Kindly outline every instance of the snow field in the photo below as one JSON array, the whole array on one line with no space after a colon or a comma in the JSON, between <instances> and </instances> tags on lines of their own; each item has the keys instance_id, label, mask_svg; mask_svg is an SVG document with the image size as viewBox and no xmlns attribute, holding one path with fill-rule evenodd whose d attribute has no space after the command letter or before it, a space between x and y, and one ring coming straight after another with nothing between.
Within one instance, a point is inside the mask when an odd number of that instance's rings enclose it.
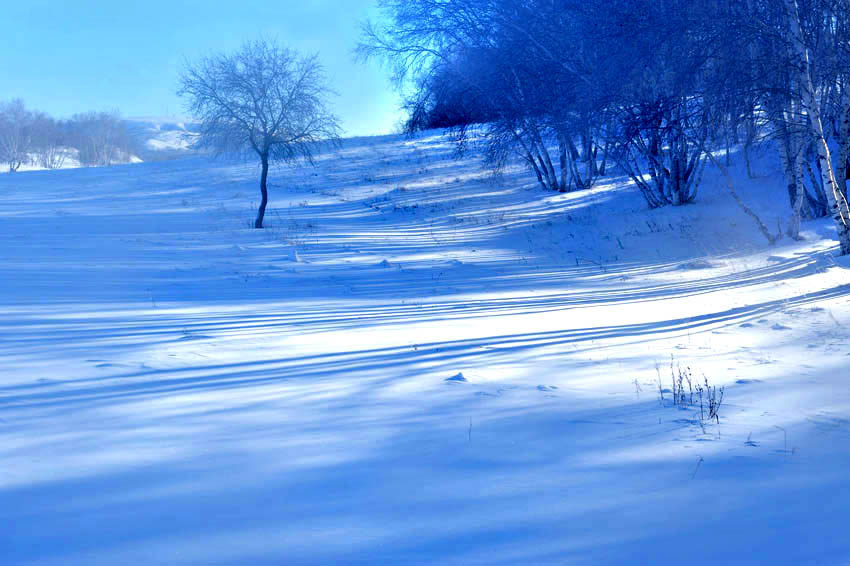
<instances>
[{"instance_id":1,"label":"snow field","mask_svg":"<svg viewBox=\"0 0 850 566\"><path fill-rule=\"evenodd\" d=\"M348 140L339 152L321 154L315 169L282 167L272 172L268 230L249 230L258 195L256 166L195 158L169 162L0 176L0 462L0 554L8 564L748 564L845 564L850 558L847 469L850 462L850 344L850 263L835 257L834 229L828 219L804 224L804 241L769 247L709 170L697 205L649 211L624 177L611 176L590 192L543 194L519 168L488 174L474 155L455 161L450 141L432 132L412 139L391 136ZM765 152L751 180L733 167L741 192L771 228L788 216L778 164ZM669 394L671 362L726 390L718 424L698 422L699 408L672 406Z\"/></svg>"}]
</instances>

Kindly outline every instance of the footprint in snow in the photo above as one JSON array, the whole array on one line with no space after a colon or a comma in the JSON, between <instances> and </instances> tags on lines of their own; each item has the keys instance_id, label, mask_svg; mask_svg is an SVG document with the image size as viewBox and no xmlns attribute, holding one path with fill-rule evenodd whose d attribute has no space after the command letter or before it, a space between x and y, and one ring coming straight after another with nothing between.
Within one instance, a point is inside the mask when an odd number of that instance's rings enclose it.
<instances>
[{"instance_id":1,"label":"footprint in snow","mask_svg":"<svg viewBox=\"0 0 850 566\"><path fill-rule=\"evenodd\" d=\"M542 392L550 392L555 391L559 388L556 386L538 385L536 389Z\"/></svg>"},{"instance_id":2,"label":"footprint in snow","mask_svg":"<svg viewBox=\"0 0 850 566\"><path fill-rule=\"evenodd\" d=\"M462 373L459 373L454 376L445 379L444 381L448 383L468 383L468 380L464 377Z\"/></svg>"},{"instance_id":3,"label":"footprint in snow","mask_svg":"<svg viewBox=\"0 0 850 566\"><path fill-rule=\"evenodd\" d=\"M774 330L778 331L791 330L791 328L787 326L783 325L779 323L776 323L771 327L773 331Z\"/></svg>"},{"instance_id":4,"label":"footprint in snow","mask_svg":"<svg viewBox=\"0 0 850 566\"><path fill-rule=\"evenodd\" d=\"M754 325L751 323L744 323L739 326L742 328L752 328Z\"/></svg>"},{"instance_id":5,"label":"footprint in snow","mask_svg":"<svg viewBox=\"0 0 850 566\"><path fill-rule=\"evenodd\" d=\"M740 379L735 381L735 383L741 385L743 385L760 383L763 381L756 379Z\"/></svg>"}]
</instances>

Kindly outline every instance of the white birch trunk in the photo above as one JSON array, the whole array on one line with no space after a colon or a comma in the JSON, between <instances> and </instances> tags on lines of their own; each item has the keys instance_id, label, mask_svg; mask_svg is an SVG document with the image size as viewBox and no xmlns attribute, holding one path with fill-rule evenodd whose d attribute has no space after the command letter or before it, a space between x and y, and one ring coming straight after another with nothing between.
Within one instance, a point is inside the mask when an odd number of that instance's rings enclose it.
<instances>
[{"instance_id":1,"label":"white birch trunk","mask_svg":"<svg viewBox=\"0 0 850 566\"><path fill-rule=\"evenodd\" d=\"M805 136L801 128L795 127L788 135L789 149L790 153L788 159L794 187L794 198L792 204L792 215L789 224L788 234L792 239L799 240L802 218L802 211L805 195L805 191L803 177ZM788 115L790 119L800 114L796 104L793 100Z\"/></svg>"},{"instance_id":2,"label":"white birch trunk","mask_svg":"<svg viewBox=\"0 0 850 566\"><path fill-rule=\"evenodd\" d=\"M796 134L793 138L797 138L794 143L793 170L795 185L795 195L792 210L792 217L789 229L789 236L796 240L800 240L800 234L802 210L805 196L805 189L803 183L803 167L804 155L802 149L802 134Z\"/></svg>"},{"instance_id":3,"label":"white birch trunk","mask_svg":"<svg viewBox=\"0 0 850 566\"><path fill-rule=\"evenodd\" d=\"M848 171L847 162L850 157L850 92L846 81L841 84L842 91L841 102L841 111L839 131L839 153L836 173L839 187L842 189L846 199L847 193L847 176Z\"/></svg>"}]
</instances>

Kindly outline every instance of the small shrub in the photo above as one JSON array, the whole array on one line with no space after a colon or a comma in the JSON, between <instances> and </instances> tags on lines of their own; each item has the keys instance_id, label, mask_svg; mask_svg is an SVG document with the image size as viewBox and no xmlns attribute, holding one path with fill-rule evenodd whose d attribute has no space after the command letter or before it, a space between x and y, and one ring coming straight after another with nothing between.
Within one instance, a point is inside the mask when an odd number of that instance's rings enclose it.
<instances>
[{"instance_id":1,"label":"small shrub","mask_svg":"<svg viewBox=\"0 0 850 566\"><path fill-rule=\"evenodd\" d=\"M664 388L660 370L660 366L656 365L659 400L663 406L665 399L665 393L670 393L672 397L672 406L684 408L699 406L699 424L704 429L704 425L713 421L719 425L719 411L723 403L725 392L725 387L711 386L707 377L703 373L703 382L700 383L694 379L690 366L681 367L671 356L670 369L670 378L672 387L668 389Z\"/></svg>"},{"instance_id":2,"label":"small shrub","mask_svg":"<svg viewBox=\"0 0 850 566\"><path fill-rule=\"evenodd\" d=\"M719 410L722 404L725 392L725 387L710 386L707 378L704 375L704 390L702 385L697 385L697 390L699 395L700 403L701 420L704 420L705 408L708 412L708 421L714 420L719 425ZM702 400L705 395L705 401Z\"/></svg>"}]
</instances>

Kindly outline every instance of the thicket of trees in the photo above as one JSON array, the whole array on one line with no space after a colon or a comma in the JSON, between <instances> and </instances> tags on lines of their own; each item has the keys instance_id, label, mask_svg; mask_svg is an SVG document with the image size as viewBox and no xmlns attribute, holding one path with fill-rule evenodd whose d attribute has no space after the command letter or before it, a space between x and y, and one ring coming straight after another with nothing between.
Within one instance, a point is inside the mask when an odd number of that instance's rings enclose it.
<instances>
[{"instance_id":1,"label":"thicket of trees","mask_svg":"<svg viewBox=\"0 0 850 566\"><path fill-rule=\"evenodd\" d=\"M93 112L78 114L67 120L57 120L42 112L29 110L22 100L17 99L7 102L0 102L0 162L8 166L10 172L16 172L22 165L29 164L49 169L61 168L69 157L77 159L83 166L103 166L128 161L135 152L134 142L128 131L125 123L117 112Z\"/></svg>"},{"instance_id":2,"label":"thicket of trees","mask_svg":"<svg viewBox=\"0 0 850 566\"><path fill-rule=\"evenodd\" d=\"M566 191L588 188L613 165L632 177L650 207L687 204L696 199L703 169L709 160L725 171L721 149L741 143L748 169L751 148L767 140L773 141L783 163L792 213L786 233L797 238L801 219L829 215L837 225L842 254L850 254L850 213L847 201L847 181L850 176L850 0L380 0L386 22L379 26L367 24L359 51L365 57L381 57L391 63L397 80L408 87L409 129L448 128L460 144L469 143L471 127L484 143L489 162L498 167L514 154L522 158L539 183L548 190Z\"/></svg>"}]
</instances>

